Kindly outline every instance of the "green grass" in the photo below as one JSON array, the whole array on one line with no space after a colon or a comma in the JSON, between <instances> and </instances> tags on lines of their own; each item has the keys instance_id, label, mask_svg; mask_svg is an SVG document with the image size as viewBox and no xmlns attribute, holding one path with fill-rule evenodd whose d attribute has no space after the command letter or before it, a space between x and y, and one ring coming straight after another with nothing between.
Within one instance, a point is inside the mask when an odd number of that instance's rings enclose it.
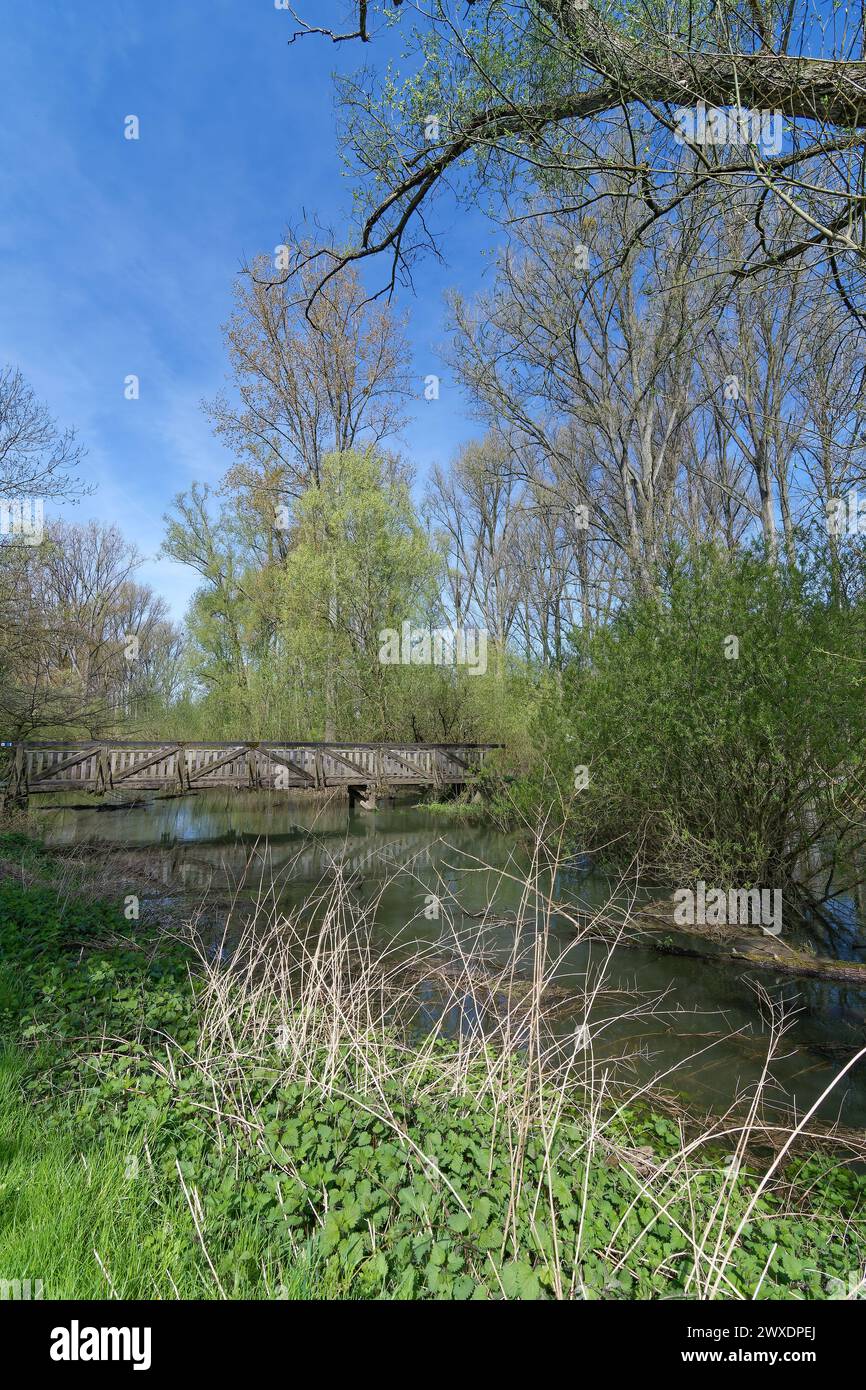
<instances>
[{"instance_id":1,"label":"green grass","mask_svg":"<svg viewBox=\"0 0 866 1390\"><path fill-rule=\"evenodd\" d=\"M464 824L479 823L487 819L487 813L483 804L470 802L464 800L456 799L443 802L434 800L424 803L424 810L441 818Z\"/></svg>"},{"instance_id":2,"label":"green grass","mask_svg":"<svg viewBox=\"0 0 866 1390\"><path fill-rule=\"evenodd\" d=\"M42 1280L43 1298L79 1298L340 1297L342 1285L303 1241L277 1242L255 1214L209 1200L200 1235L189 1206L198 1199L192 1174L184 1187L176 1167L186 1138L200 1138L200 1125L178 1125L170 1096L152 1092L149 1061L142 1064L141 1087L124 1091L125 1055L144 1057L140 1042L155 1026L189 1038L194 1030L187 956L173 944L153 955L153 940L144 933L140 950L123 939L126 924L120 905L58 892L51 883L51 865L39 844L18 833L0 837L0 854L27 867L43 862L47 880L27 887L12 879L0 880L0 1280Z\"/></svg>"},{"instance_id":3,"label":"green grass","mask_svg":"<svg viewBox=\"0 0 866 1390\"><path fill-rule=\"evenodd\" d=\"M25 1086L39 1068L24 1054L8 1049L0 1053L0 1280L40 1280L44 1299L94 1299L213 1298L222 1296L307 1299L340 1296L339 1282L308 1249L295 1255L276 1251L267 1231L255 1217L220 1218L219 1206L210 1205L203 1235L209 1253L206 1258L179 1178L155 1170L144 1131L122 1127L101 1131L92 1144L83 1140L72 1107L33 1108L25 1102ZM159 1118L150 1124L151 1140L158 1138Z\"/></svg>"},{"instance_id":4,"label":"green grass","mask_svg":"<svg viewBox=\"0 0 866 1390\"><path fill-rule=\"evenodd\" d=\"M121 1297L171 1297L166 1269L185 1267L194 1233L191 1220L176 1204L155 1200L140 1137L119 1132L87 1147L74 1143L70 1118L60 1109L50 1117L23 1104L23 1084L31 1071L31 1061L21 1053L7 1050L0 1054L0 1277L41 1279L44 1298L107 1298L114 1285Z\"/></svg>"},{"instance_id":5,"label":"green grass","mask_svg":"<svg viewBox=\"0 0 866 1390\"><path fill-rule=\"evenodd\" d=\"M742 1218L746 1223L726 1265L722 1296L825 1297L834 1278L844 1288L866 1262L866 1180L820 1154L790 1165L783 1187L759 1191L760 1173L746 1164L733 1185L723 1152L699 1147L683 1167L683 1137L671 1119L634 1107L590 1121L582 1094L540 1085L517 1053L502 1066L484 1051L462 1072L454 1045L440 1040L419 1054L382 1034L332 1037L334 1018L312 979L288 1022L289 1050L262 1021L272 989L257 967L248 978L198 968L185 948L139 926L130 940L120 904L57 892L48 862L43 882L0 882L0 1279L41 1280L47 1298L358 1298L532 1298L574 1294L615 1299L694 1296L700 1234L708 1251L723 1249ZM651 1154L656 1176L642 1179L633 1154Z\"/></svg>"}]
</instances>

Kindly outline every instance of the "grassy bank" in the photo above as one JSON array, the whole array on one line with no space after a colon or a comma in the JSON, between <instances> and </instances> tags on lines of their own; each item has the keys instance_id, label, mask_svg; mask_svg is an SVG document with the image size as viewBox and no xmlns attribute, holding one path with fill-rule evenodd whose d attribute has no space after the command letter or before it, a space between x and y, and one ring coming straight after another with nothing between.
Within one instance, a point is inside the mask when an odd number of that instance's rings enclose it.
<instances>
[{"instance_id":1,"label":"grassy bank","mask_svg":"<svg viewBox=\"0 0 866 1390\"><path fill-rule=\"evenodd\" d=\"M23 837L6 838L0 893L0 1031L0 1278L41 1280L49 1297L606 1297L833 1297L856 1288L866 1261L866 1183L831 1154L792 1152L776 1134L771 1155L757 1114L698 1131L614 1093L595 1073L585 1039L552 1056L543 1045L544 1019L532 987L497 1018L496 1037L482 1030L456 1041L417 1027L418 965L376 959L340 887L330 888L293 919L260 920L234 940L232 971L216 963L220 954L124 916L124 903L90 897L85 880L66 880L55 862ZM465 980L448 985L454 997L465 995Z\"/></svg>"},{"instance_id":2,"label":"grassy bank","mask_svg":"<svg viewBox=\"0 0 866 1390\"><path fill-rule=\"evenodd\" d=\"M482 824L490 819L487 808L483 802L470 800L463 796L446 801L432 800L423 803L423 809L428 813L436 816L447 822L459 824Z\"/></svg>"}]
</instances>

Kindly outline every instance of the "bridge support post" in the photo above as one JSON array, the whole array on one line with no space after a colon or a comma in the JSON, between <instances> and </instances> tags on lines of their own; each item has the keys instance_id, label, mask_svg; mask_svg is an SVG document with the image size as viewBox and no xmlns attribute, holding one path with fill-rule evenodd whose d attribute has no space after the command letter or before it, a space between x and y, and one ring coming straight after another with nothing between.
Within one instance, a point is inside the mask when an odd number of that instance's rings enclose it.
<instances>
[{"instance_id":1,"label":"bridge support post","mask_svg":"<svg viewBox=\"0 0 866 1390\"><path fill-rule=\"evenodd\" d=\"M374 784L368 784L364 786L357 784L349 784L348 791L350 812L354 811L359 807L365 811L375 811L377 807L377 791Z\"/></svg>"},{"instance_id":2,"label":"bridge support post","mask_svg":"<svg viewBox=\"0 0 866 1390\"><path fill-rule=\"evenodd\" d=\"M431 767L434 789L439 792L443 783L443 774L440 760L441 756L441 751L437 749L433 751L431 758Z\"/></svg>"},{"instance_id":3,"label":"bridge support post","mask_svg":"<svg viewBox=\"0 0 866 1390\"><path fill-rule=\"evenodd\" d=\"M8 804L16 803L26 805L28 798L28 787L26 753L24 745L18 742L15 746L14 758L11 770L11 778L6 790L4 801Z\"/></svg>"},{"instance_id":4,"label":"bridge support post","mask_svg":"<svg viewBox=\"0 0 866 1390\"><path fill-rule=\"evenodd\" d=\"M111 771L111 762L109 750L105 745L99 749L97 760L97 780L96 791L103 794L113 788L113 781Z\"/></svg>"}]
</instances>

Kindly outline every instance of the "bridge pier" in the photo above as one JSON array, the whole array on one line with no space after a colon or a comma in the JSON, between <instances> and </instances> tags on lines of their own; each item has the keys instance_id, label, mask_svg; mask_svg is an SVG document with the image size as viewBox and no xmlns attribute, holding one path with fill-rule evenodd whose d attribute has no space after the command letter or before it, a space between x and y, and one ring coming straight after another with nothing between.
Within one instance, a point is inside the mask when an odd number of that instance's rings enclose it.
<instances>
[{"instance_id":1,"label":"bridge pier","mask_svg":"<svg viewBox=\"0 0 866 1390\"><path fill-rule=\"evenodd\" d=\"M361 810L368 811L376 811L378 801L377 788L373 785L363 786L351 783L348 788L349 804L350 811L354 811L359 805Z\"/></svg>"}]
</instances>

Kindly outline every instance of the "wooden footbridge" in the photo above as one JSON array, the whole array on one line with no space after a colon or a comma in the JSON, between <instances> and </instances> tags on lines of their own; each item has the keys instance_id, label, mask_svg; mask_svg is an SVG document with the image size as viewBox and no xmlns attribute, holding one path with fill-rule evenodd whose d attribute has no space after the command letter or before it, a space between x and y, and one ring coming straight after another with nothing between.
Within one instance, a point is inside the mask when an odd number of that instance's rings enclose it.
<instances>
[{"instance_id":1,"label":"wooden footbridge","mask_svg":"<svg viewBox=\"0 0 866 1390\"><path fill-rule=\"evenodd\" d=\"M214 743L93 741L76 743L66 742L20 743L9 749L11 766L6 788L8 798L19 800L38 793L79 790L103 794L118 791L155 790L185 793L210 787L323 791L338 787L348 791L351 804L358 800L369 810L375 807L377 796L390 794L402 787L417 788L459 786L471 778L495 745L394 743L250 742Z\"/></svg>"}]
</instances>

